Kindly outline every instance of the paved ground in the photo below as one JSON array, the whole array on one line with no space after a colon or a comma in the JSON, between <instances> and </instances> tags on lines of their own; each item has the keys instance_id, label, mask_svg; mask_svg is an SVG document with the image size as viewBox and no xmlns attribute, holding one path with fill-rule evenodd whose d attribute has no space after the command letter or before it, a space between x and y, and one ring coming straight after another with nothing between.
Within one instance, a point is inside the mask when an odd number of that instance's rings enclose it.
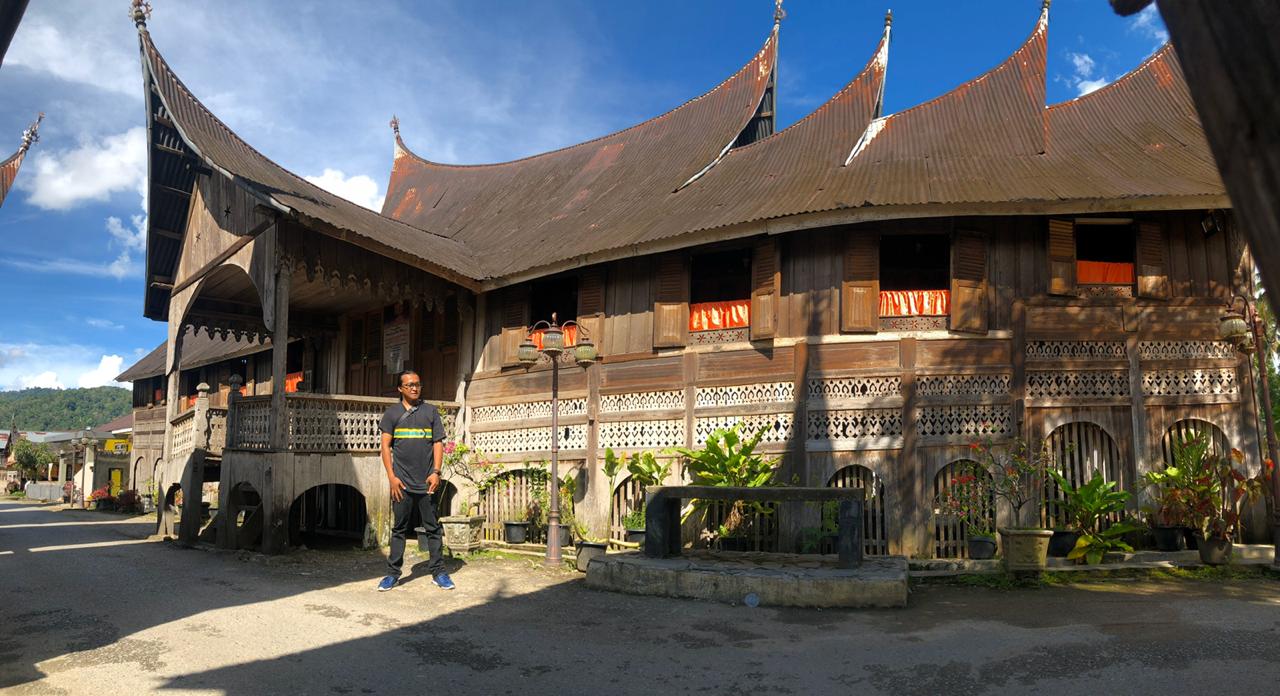
<instances>
[{"instance_id":1,"label":"paved ground","mask_svg":"<svg viewBox=\"0 0 1280 696\"><path fill-rule=\"evenodd\" d=\"M276 558L180 548L147 538L150 525L130 518L0 501L0 692L18 694L86 693L331 694L857 693L861 694L1096 693L1273 693L1280 678L1280 583L1269 580L1225 584L1137 581L1013 591L928 585L914 590L908 610L834 611L759 608L608 594L588 590L576 573L547 571L523 559L477 559L454 567L458 590L447 594L419 577L386 594L371 590L382 568L373 554L304 552Z\"/></svg>"}]
</instances>

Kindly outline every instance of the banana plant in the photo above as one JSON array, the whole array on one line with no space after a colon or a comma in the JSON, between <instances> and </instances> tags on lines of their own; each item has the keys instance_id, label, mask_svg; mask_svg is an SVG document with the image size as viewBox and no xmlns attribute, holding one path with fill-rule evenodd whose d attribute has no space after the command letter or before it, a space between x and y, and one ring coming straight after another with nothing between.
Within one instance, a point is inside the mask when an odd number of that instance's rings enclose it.
<instances>
[{"instance_id":1,"label":"banana plant","mask_svg":"<svg viewBox=\"0 0 1280 696\"><path fill-rule=\"evenodd\" d=\"M709 435L702 449L674 448L674 452L688 459L685 469L693 485L721 487L765 487L773 483L777 458L765 459L754 452L769 427L762 427L744 440L739 432L739 423L730 428L718 429ZM747 507L742 501L735 501L721 531L721 535L731 535L744 524ZM687 519L694 512L704 512L711 501L694 499L682 519ZM757 503L750 505L752 512L766 512L766 508Z\"/></svg>"}]
</instances>

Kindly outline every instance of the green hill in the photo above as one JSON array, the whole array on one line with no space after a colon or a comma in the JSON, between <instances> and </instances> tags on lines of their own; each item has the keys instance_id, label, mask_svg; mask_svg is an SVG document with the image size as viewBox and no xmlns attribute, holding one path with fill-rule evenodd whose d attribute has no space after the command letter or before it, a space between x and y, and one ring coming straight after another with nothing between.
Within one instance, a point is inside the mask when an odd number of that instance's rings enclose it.
<instances>
[{"instance_id":1,"label":"green hill","mask_svg":"<svg viewBox=\"0 0 1280 696\"><path fill-rule=\"evenodd\" d=\"M64 430L77 430L102 424L128 413L131 409L132 397L129 389L104 386L102 387L67 389L32 388L18 391L0 391L0 428L7 429L14 415L19 430L53 431Z\"/></svg>"}]
</instances>

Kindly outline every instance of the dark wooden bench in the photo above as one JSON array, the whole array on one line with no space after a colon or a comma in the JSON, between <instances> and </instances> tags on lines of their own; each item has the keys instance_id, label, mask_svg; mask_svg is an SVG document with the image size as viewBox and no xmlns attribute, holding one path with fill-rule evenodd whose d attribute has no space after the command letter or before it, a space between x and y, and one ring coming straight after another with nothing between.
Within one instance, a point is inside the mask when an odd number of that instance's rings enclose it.
<instances>
[{"instance_id":1,"label":"dark wooden bench","mask_svg":"<svg viewBox=\"0 0 1280 696\"><path fill-rule=\"evenodd\" d=\"M696 486L653 486L646 491L646 532L644 550L647 556L657 558L679 556L681 552L680 510L682 501L688 499L775 502L814 502L839 501L837 548L840 568L856 568L862 563L862 516L866 492L860 488L792 487L766 487L760 488Z\"/></svg>"}]
</instances>

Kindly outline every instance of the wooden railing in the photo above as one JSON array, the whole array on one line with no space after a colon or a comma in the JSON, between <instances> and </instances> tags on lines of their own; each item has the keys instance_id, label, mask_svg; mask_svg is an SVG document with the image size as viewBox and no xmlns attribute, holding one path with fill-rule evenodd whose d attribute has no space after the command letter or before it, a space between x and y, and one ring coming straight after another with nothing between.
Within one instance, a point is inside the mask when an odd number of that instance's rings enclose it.
<instances>
[{"instance_id":1,"label":"wooden railing","mask_svg":"<svg viewBox=\"0 0 1280 696\"><path fill-rule=\"evenodd\" d=\"M226 444L228 411L224 408L211 408L207 412L207 431L208 438L207 449L210 454L217 456L221 456Z\"/></svg>"},{"instance_id":2,"label":"wooden railing","mask_svg":"<svg viewBox=\"0 0 1280 696\"><path fill-rule=\"evenodd\" d=\"M386 409L396 402L394 398L296 393L286 396L287 449L299 452L378 452L381 440L379 422ZM227 446L235 449L264 450L270 447L272 415L270 408L270 396L234 398L228 410L232 424ZM453 435L458 409L457 404L448 402L425 402L441 410L446 434Z\"/></svg>"},{"instance_id":3,"label":"wooden railing","mask_svg":"<svg viewBox=\"0 0 1280 696\"><path fill-rule=\"evenodd\" d=\"M175 459L183 457L194 449L196 442L196 430L195 411L191 410L181 414L172 420L172 440L171 457Z\"/></svg>"}]
</instances>

